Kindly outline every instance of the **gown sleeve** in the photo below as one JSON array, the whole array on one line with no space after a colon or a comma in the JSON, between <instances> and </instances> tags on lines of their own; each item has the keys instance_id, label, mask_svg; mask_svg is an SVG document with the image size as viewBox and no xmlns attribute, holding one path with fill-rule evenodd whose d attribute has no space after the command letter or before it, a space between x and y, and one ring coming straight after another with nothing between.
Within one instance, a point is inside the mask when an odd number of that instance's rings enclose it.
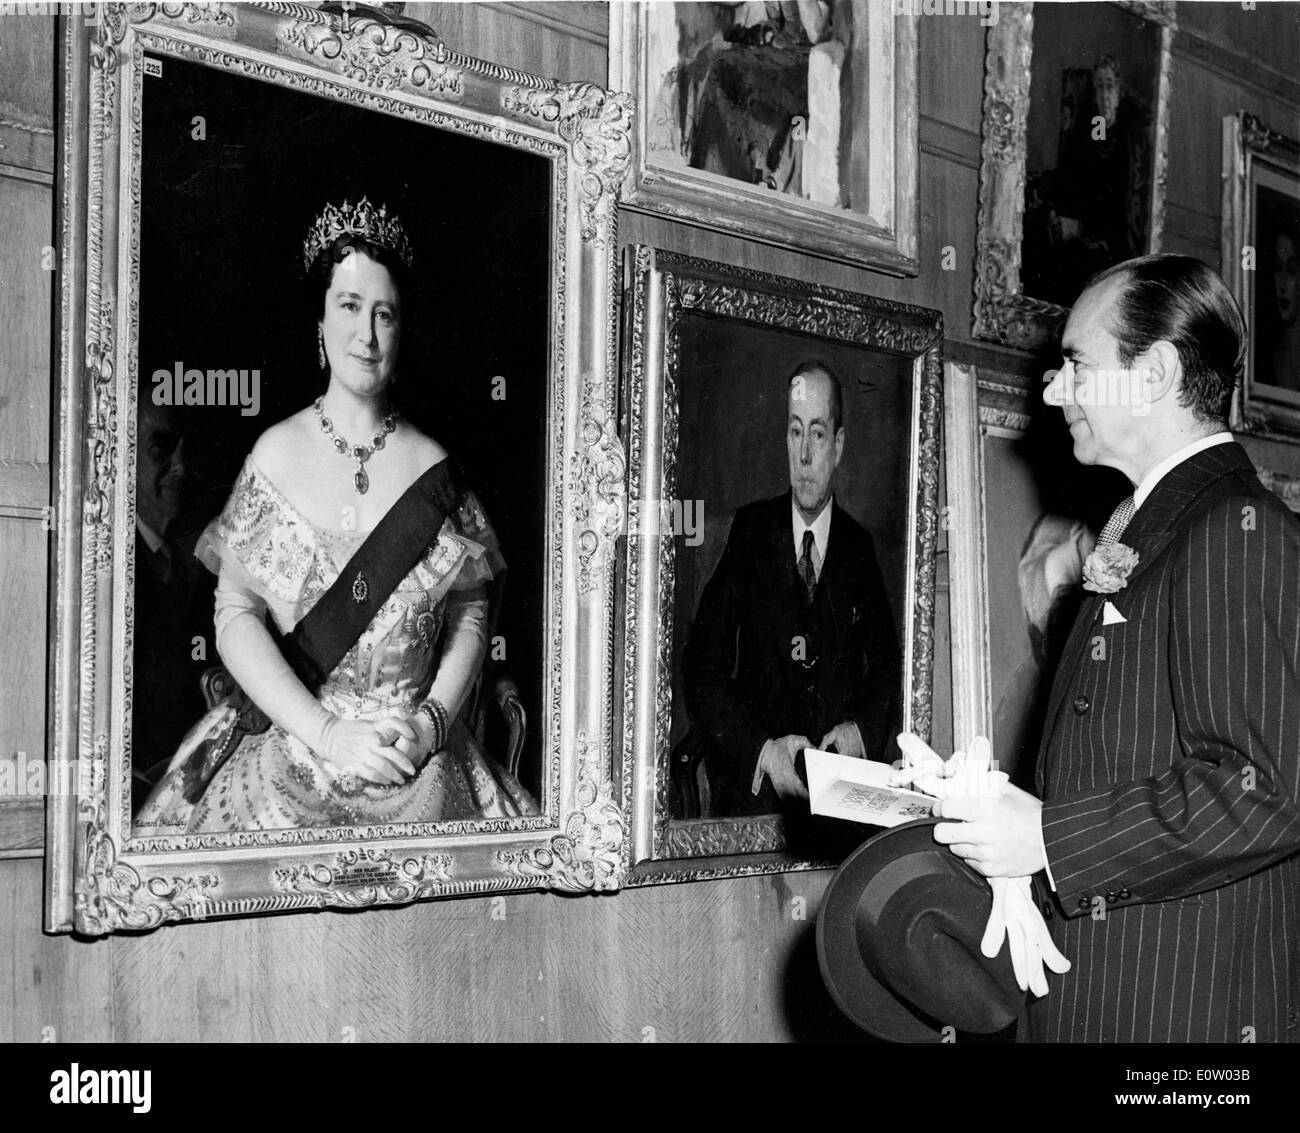
<instances>
[{"instance_id":1,"label":"gown sleeve","mask_svg":"<svg viewBox=\"0 0 1300 1133\"><path fill-rule=\"evenodd\" d=\"M195 547L195 556L219 577L218 614L223 603L238 613L236 606L264 613L268 606L283 630L297 622L323 590L322 558L316 535L309 525L294 520L278 491L248 457L223 510L204 530Z\"/></svg>"}]
</instances>

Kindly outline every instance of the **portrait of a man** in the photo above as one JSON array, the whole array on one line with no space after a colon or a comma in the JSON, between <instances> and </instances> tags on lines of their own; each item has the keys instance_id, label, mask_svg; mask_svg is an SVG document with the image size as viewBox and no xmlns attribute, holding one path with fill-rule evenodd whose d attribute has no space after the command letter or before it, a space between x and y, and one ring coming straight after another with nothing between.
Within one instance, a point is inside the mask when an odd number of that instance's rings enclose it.
<instances>
[{"instance_id":1,"label":"portrait of a man","mask_svg":"<svg viewBox=\"0 0 1300 1133\"><path fill-rule=\"evenodd\" d=\"M1159 70L1159 27L1127 13L1105 8L1100 19L1086 20L1064 6L1035 10L1026 166L1024 227L1020 283L1024 295L1066 306L1076 299L1085 281L1100 270L1148 251L1154 174L1156 89Z\"/></svg>"},{"instance_id":2,"label":"portrait of a man","mask_svg":"<svg viewBox=\"0 0 1300 1133\"><path fill-rule=\"evenodd\" d=\"M180 407L155 404L151 398L141 401L137 428L135 574L136 643L133 674L142 694L133 698L132 745L139 755L133 767L133 797L140 804L186 733L205 708L200 681L209 664L206 645L212 639L215 578L194 560L194 548L202 525L195 520L196 503L195 414Z\"/></svg>"},{"instance_id":3,"label":"portrait of a man","mask_svg":"<svg viewBox=\"0 0 1300 1133\"><path fill-rule=\"evenodd\" d=\"M795 363L785 381L786 490L739 506L685 635L680 681L691 726L674 763L702 764L709 798L700 809L712 817L807 811L808 798L802 755L811 746L858 758L886 759L899 715L901 660L896 624L871 533L836 498L837 474L850 444L842 380L829 362L811 357Z\"/></svg>"},{"instance_id":4,"label":"portrait of a man","mask_svg":"<svg viewBox=\"0 0 1300 1133\"><path fill-rule=\"evenodd\" d=\"M1258 259L1254 291L1253 329L1255 338L1253 384L1274 387L1300 396L1300 199L1261 184L1256 190L1256 248Z\"/></svg>"}]
</instances>

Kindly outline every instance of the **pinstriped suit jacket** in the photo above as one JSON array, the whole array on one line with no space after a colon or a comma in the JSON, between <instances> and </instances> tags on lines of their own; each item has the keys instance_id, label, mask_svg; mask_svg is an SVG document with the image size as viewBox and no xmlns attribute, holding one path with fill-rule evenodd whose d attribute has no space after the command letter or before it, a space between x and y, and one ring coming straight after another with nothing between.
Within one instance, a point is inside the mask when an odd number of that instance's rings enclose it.
<instances>
[{"instance_id":1,"label":"pinstriped suit jacket","mask_svg":"<svg viewBox=\"0 0 1300 1133\"><path fill-rule=\"evenodd\" d=\"M1073 965L1027 1013L1020 1034L1035 1041L1300 1041L1300 590L1300 522L1260 483L1244 450L1234 443L1203 449L1158 482L1121 539L1141 556L1126 586L1113 596L1090 595L1083 604L1056 672L1037 770L1046 853L1057 887L1054 902L1038 877L1053 937ZM1106 598L1127 621L1102 625Z\"/></svg>"}]
</instances>

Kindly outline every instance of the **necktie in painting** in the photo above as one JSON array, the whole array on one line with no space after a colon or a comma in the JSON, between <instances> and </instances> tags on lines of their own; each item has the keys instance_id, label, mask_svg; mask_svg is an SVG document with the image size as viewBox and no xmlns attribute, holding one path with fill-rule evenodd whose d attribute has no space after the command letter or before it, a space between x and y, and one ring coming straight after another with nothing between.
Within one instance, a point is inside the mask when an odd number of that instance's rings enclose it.
<instances>
[{"instance_id":1,"label":"necktie in painting","mask_svg":"<svg viewBox=\"0 0 1300 1133\"><path fill-rule=\"evenodd\" d=\"M805 595L805 603L810 606L814 599L817 581L812 555L814 544L814 536L812 530L805 530L802 545L802 552L798 564L798 572L804 587Z\"/></svg>"}]
</instances>

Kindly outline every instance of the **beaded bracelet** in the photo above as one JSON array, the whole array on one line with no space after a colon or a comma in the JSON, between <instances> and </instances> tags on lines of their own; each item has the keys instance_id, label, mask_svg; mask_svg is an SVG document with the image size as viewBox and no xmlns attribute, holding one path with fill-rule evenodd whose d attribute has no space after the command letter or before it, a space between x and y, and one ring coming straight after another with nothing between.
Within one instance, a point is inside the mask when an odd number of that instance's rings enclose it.
<instances>
[{"instance_id":1,"label":"beaded bracelet","mask_svg":"<svg viewBox=\"0 0 1300 1133\"><path fill-rule=\"evenodd\" d=\"M447 710L439 701L431 697L420 704L416 712L423 715L432 723L434 734L434 740L430 749L431 753L442 750L446 743L449 723Z\"/></svg>"}]
</instances>

